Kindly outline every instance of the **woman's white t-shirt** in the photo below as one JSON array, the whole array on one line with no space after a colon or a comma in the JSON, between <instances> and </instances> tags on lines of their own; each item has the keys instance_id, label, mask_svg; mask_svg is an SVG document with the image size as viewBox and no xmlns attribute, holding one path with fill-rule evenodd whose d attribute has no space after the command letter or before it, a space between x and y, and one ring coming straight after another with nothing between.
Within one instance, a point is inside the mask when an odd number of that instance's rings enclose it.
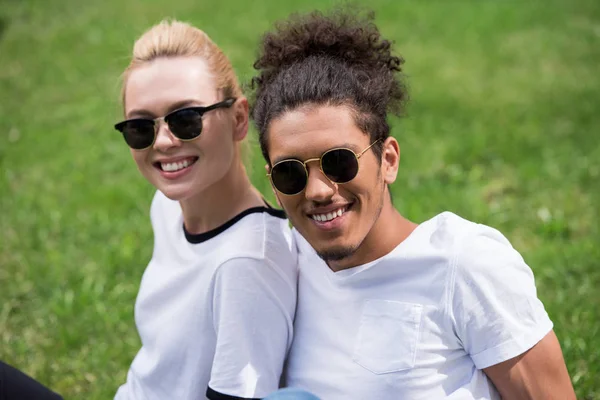
<instances>
[{"instance_id":1,"label":"woman's white t-shirt","mask_svg":"<svg viewBox=\"0 0 600 400\"><path fill-rule=\"evenodd\" d=\"M297 286L297 253L284 212L266 207L248 209L216 230L197 235L190 234L184 230L180 204L157 192L152 202L151 217L154 234L154 249L152 258L143 276L135 308L135 319L142 345L128 372L126 383L118 389L115 399L132 400L261 398L278 389L284 360L292 340Z\"/></svg>"}]
</instances>

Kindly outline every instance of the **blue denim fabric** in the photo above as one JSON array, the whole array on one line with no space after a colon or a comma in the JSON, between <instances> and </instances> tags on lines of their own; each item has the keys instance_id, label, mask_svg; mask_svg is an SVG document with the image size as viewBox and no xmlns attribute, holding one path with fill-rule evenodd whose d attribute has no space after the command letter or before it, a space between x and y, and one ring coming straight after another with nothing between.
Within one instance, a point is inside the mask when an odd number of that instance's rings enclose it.
<instances>
[{"instance_id":1,"label":"blue denim fabric","mask_svg":"<svg viewBox=\"0 0 600 400\"><path fill-rule=\"evenodd\" d=\"M277 391L264 398L263 400L320 400L319 398L312 394L304 390L295 388L285 388Z\"/></svg>"}]
</instances>

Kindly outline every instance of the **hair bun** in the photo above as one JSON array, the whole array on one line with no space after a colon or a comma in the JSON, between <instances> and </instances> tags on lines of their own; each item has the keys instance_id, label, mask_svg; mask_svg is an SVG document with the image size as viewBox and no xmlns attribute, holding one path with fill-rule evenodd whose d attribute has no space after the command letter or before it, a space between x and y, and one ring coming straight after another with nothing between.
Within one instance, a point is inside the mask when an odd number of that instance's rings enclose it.
<instances>
[{"instance_id":1,"label":"hair bun","mask_svg":"<svg viewBox=\"0 0 600 400\"><path fill-rule=\"evenodd\" d=\"M254 64L254 68L261 71L261 76L256 78L258 84L267 83L275 73L290 65L308 58L321 56L337 59L349 66L365 72L380 73L383 69L392 72L401 71L402 58L391 55L391 42L382 38L378 29L374 22L374 13L351 13L335 10L325 15L318 10L306 15L294 14L285 21L277 24L274 31L264 35L259 57Z\"/></svg>"},{"instance_id":2,"label":"hair bun","mask_svg":"<svg viewBox=\"0 0 600 400\"><path fill-rule=\"evenodd\" d=\"M258 73L251 81L251 89L255 89L251 109L252 117L258 129L261 149L266 160L270 162L268 151L268 131L271 121L284 113L307 104L314 105L343 106L351 110L357 127L371 138L375 155L381 155L383 141L389 136L390 128L387 119L388 114L403 115L407 92L401 70L402 58L392 55L391 42L382 38L374 20L374 14L345 5L324 14L318 11L303 15L295 14L275 25L273 30L263 35L258 56L254 66Z\"/></svg>"}]
</instances>

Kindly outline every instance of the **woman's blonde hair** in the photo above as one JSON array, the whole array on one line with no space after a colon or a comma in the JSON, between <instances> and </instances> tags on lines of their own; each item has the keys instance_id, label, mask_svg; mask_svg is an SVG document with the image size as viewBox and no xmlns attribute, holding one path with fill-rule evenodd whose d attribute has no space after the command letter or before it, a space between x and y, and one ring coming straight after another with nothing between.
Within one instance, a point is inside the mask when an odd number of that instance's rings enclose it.
<instances>
[{"instance_id":1,"label":"woman's blonde hair","mask_svg":"<svg viewBox=\"0 0 600 400\"><path fill-rule=\"evenodd\" d=\"M237 77L229 60L221 50L209 37L205 32L184 22L173 20L164 20L148 30L135 42L131 62L124 72L122 81L121 96L123 107L125 103L125 89L130 73L137 67L161 57L176 57L197 56L203 58L207 63L210 70L214 75L217 88L222 91L225 98L234 97L240 97L242 93Z\"/></svg>"}]
</instances>

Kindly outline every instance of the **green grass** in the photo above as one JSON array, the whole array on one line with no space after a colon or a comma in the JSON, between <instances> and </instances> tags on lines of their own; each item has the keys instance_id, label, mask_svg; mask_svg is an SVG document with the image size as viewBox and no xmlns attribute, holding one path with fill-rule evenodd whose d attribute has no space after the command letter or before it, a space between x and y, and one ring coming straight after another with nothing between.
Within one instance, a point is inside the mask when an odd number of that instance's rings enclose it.
<instances>
[{"instance_id":1,"label":"green grass","mask_svg":"<svg viewBox=\"0 0 600 400\"><path fill-rule=\"evenodd\" d=\"M114 394L140 344L133 321L133 307L141 276L151 254L152 240L148 211L153 190L138 174L123 141L110 126L119 118L118 83L134 38L166 15L187 20L206 30L229 55L243 81L252 76L251 66L259 36L272 22L292 12L327 6L320 0L305 1L301 6L277 0L256 2L179 0L175 1L110 0L89 2L74 0L0 0L0 358L22 369L71 399L108 399ZM539 293L555 325L579 399L600 399L600 107L600 3L595 0L532 1L500 0L423 0L418 2L373 0L380 27L405 58L412 99L407 118L393 121L393 132L402 145L401 171L394 189L395 204L407 217L420 222L446 209L502 230L535 271ZM252 157L253 182L270 196L258 151Z\"/></svg>"}]
</instances>

